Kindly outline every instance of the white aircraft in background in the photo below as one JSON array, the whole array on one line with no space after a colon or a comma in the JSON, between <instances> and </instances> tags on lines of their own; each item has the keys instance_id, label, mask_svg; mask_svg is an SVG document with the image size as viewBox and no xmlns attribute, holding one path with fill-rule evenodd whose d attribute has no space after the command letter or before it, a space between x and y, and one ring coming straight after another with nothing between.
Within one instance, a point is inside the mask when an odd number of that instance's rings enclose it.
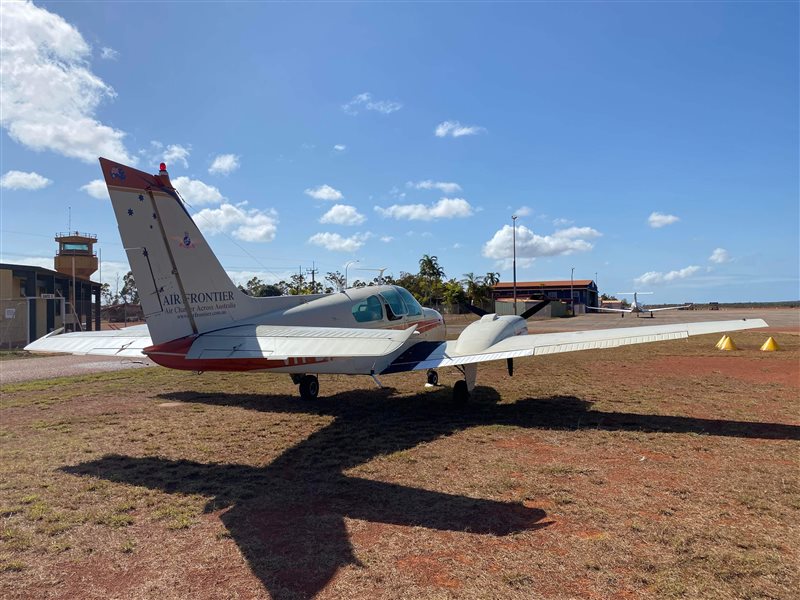
<instances>
[{"instance_id":1,"label":"white aircraft in background","mask_svg":"<svg viewBox=\"0 0 800 600\"><path fill-rule=\"evenodd\" d=\"M679 309L691 307L691 304L676 306L653 308L649 308L644 304L638 302L637 294L646 295L654 292L635 292L631 293L617 293L617 295L633 295L633 301L629 309L618 309L602 307L596 307L586 306L587 309L606 312L613 312L620 313L623 318L625 314L634 313L638 316L643 313L649 313L651 318L653 318L653 313L662 311Z\"/></svg>"},{"instance_id":2,"label":"white aircraft in background","mask_svg":"<svg viewBox=\"0 0 800 600\"><path fill-rule=\"evenodd\" d=\"M164 163L156 176L101 158L100 162L122 238L141 299L146 325L117 330L48 334L25 347L30 351L138 357L145 355L161 366L192 371L265 371L290 373L303 399L315 399L319 391L318 373L369 375L380 385L377 375L428 369L428 383L438 383L436 368L453 366L464 375L452 388L455 401L466 402L475 384L479 362L506 359L509 373L513 374L513 358L685 338L689 336L766 327L764 320L756 319L528 335L526 319L550 301L543 301L519 316L485 314L465 328L456 340L445 341L445 322L437 311L422 307L403 287L383 285L345 290L341 293L274 297L250 297L237 288L223 269L171 183Z\"/></svg>"}]
</instances>

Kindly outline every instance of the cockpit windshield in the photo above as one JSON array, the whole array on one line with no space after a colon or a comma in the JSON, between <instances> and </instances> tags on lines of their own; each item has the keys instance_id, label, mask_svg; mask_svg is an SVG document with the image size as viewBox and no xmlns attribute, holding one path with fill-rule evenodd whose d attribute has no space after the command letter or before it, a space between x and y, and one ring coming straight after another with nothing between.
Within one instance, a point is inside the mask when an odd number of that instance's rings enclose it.
<instances>
[{"instance_id":1,"label":"cockpit windshield","mask_svg":"<svg viewBox=\"0 0 800 600\"><path fill-rule=\"evenodd\" d=\"M406 313L410 316L418 316L422 314L422 307L409 291L401 287L394 287L403 299L408 312Z\"/></svg>"}]
</instances>

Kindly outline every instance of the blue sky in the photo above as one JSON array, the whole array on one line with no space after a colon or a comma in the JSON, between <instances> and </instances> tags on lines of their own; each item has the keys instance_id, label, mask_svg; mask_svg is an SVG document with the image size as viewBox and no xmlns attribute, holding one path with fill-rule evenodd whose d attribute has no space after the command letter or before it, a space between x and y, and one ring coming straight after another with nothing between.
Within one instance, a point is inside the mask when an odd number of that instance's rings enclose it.
<instances>
[{"instance_id":1,"label":"blue sky","mask_svg":"<svg viewBox=\"0 0 800 600\"><path fill-rule=\"evenodd\" d=\"M93 182L101 176L95 156L104 155L155 172L162 158L224 266L238 283L254 274L271 281L315 264L323 274L358 258L359 266L416 272L421 254L437 255L449 278L495 270L510 281L511 215L517 213L518 280L558 279L598 277L602 292L653 290L653 302L795 299L799 297L798 5L794 3L613 3L460 4L54 3L2 4L2 261L52 265L53 233L67 229L67 207L72 206L72 228L99 234L106 282L127 268L109 201ZM365 279L373 273L350 271Z\"/></svg>"}]
</instances>

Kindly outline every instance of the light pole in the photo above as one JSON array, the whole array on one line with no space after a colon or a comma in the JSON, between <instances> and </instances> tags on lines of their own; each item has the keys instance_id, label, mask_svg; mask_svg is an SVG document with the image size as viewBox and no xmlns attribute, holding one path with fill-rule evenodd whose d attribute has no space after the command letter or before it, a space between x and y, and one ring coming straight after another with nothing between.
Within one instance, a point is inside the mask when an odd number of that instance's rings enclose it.
<instances>
[{"instance_id":1,"label":"light pole","mask_svg":"<svg viewBox=\"0 0 800 600\"><path fill-rule=\"evenodd\" d=\"M516 273L516 223L517 215L512 215L512 222L513 226L512 237L512 251L513 257L512 261L513 277L513 293L514 315L517 315L517 296Z\"/></svg>"},{"instance_id":2,"label":"light pole","mask_svg":"<svg viewBox=\"0 0 800 600\"><path fill-rule=\"evenodd\" d=\"M348 261L345 266L345 278L344 287L345 291L347 289L348 281L348 267L352 264L360 262L358 259L353 259L355 260Z\"/></svg>"},{"instance_id":3,"label":"light pole","mask_svg":"<svg viewBox=\"0 0 800 600\"><path fill-rule=\"evenodd\" d=\"M573 292L574 286L574 267L571 267L571 282L570 289L571 293L570 300L570 306L572 315L574 316L574 290Z\"/></svg>"}]
</instances>

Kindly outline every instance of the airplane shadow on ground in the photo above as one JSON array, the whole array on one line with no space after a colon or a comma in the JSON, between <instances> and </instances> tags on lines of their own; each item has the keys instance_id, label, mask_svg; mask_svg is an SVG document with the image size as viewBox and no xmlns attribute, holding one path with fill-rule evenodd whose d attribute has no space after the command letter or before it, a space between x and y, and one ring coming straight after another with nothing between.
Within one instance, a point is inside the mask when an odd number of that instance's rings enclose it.
<instances>
[{"instance_id":1,"label":"airplane shadow on ground","mask_svg":"<svg viewBox=\"0 0 800 600\"><path fill-rule=\"evenodd\" d=\"M261 469L239 464L214 464L114 455L62 469L66 472L174 492L208 495L207 512L229 507L220 518L246 558L252 570L275 600L314 597L344 565L358 564L343 518L494 536L546 527L544 511L512 502L503 502L437 492L345 475L345 471L379 456L410 448L475 426L500 424L531 428L574 430L586 428L625 431L681 433L691 432L732 437L800 440L800 426L600 411L591 410L591 403L571 396L521 400L512 404L497 404L498 394L489 388L476 388L479 401L464 408L453 407L445 390L401 399L391 399L392 389L346 392L310 403L284 396L184 392L160 394L164 400L234 407L263 412L327 415L335 419Z\"/></svg>"}]
</instances>

